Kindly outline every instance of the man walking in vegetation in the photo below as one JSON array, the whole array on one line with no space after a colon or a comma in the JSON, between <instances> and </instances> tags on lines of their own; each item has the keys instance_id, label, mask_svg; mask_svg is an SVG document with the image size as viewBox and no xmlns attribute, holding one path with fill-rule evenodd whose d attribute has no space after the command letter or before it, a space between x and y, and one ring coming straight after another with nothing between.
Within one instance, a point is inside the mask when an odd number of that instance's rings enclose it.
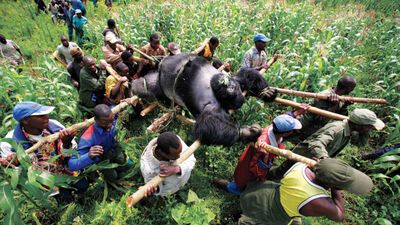
<instances>
[{"instance_id":1,"label":"man walking in vegetation","mask_svg":"<svg viewBox=\"0 0 400 225\"><path fill-rule=\"evenodd\" d=\"M3 35L0 35L0 65L4 64L9 63L14 66L17 66L24 63L24 62L21 51L18 45L17 45L11 40L6 39Z\"/></svg>"},{"instance_id":2,"label":"man walking in vegetation","mask_svg":"<svg viewBox=\"0 0 400 225\"><path fill-rule=\"evenodd\" d=\"M126 98L128 95L127 90L128 92L128 86L127 84L129 72L129 68L124 63L120 62L116 65L116 72L122 77L118 78L110 74L106 79L105 86L105 94L109 99L111 104L113 105L117 105L121 100Z\"/></svg>"},{"instance_id":3,"label":"man walking in vegetation","mask_svg":"<svg viewBox=\"0 0 400 225\"><path fill-rule=\"evenodd\" d=\"M312 106L325 110L343 115L348 115L348 111L347 107L353 103L348 101L344 102L340 102L338 96L350 94L354 89L356 85L355 79L349 76L342 76L338 81L336 87L332 87L320 93L330 97L326 100L315 100ZM298 118L304 127L289 138L289 142L290 141L296 144L304 140L326 124L330 121L328 118L312 113L306 113Z\"/></svg>"},{"instance_id":4,"label":"man walking in vegetation","mask_svg":"<svg viewBox=\"0 0 400 225\"><path fill-rule=\"evenodd\" d=\"M149 43L139 49L148 56L152 56L157 58L161 58L165 56L166 56L166 51L164 47L160 44L160 36L157 34L152 34L149 39ZM144 75L150 70L157 69L157 67L154 62L144 61L139 63L138 69L136 74L135 77L140 77ZM141 55L141 58L145 58L145 56Z\"/></svg>"},{"instance_id":5,"label":"man walking in vegetation","mask_svg":"<svg viewBox=\"0 0 400 225\"><path fill-rule=\"evenodd\" d=\"M115 127L116 123L116 118L114 114L106 104L100 104L95 107L93 111L95 118L95 123L87 128L81 136L78 146L78 156L74 155L69 159L68 164L70 171L77 171L82 170L93 164L99 163L104 160L110 160L110 163L116 163L122 165L114 169L101 170L107 181L115 182L120 178L121 172L126 171L130 166L132 164L130 160L127 161L126 157L119 144L116 138L117 135Z\"/></svg>"},{"instance_id":6,"label":"man walking in vegetation","mask_svg":"<svg viewBox=\"0 0 400 225\"><path fill-rule=\"evenodd\" d=\"M87 17L82 16L82 12L80 9L76 9L78 10L75 10L75 14L73 17L73 23L72 23L75 30L75 32L77 39L78 44L81 45L83 44L84 28L84 27L88 22L89 21L85 18Z\"/></svg>"},{"instance_id":7,"label":"man walking in vegetation","mask_svg":"<svg viewBox=\"0 0 400 225\"><path fill-rule=\"evenodd\" d=\"M80 73L83 66L83 53L79 47L72 47L70 51L70 54L73 59L73 61L68 65L67 70L70 75L70 80L72 85L79 90L80 77Z\"/></svg>"},{"instance_id":8,"label":"man walking in vegetation","mask_svg":"<svg viewBox=\"0 0 400 225\"><path fill-rule=\"evenodd\" d=\"M126 50L126 48L122 45L117 43L120 41L117 38L112 32L108 32L105 38L106 42L106 46L103 46L102 51L103 49L104 58L108 64L110 64L114 69L117 64L118 63L122 61L121 56L122 52Z\"/></svg>"},{"instance_id":9,"label":"man walking in vegetation","mask_svg":"<svg viewBox=\"0 0 400 225\"><path fill-rule=\"evenodd\" d=\"M83 59L84 66L81 70L80 75L80 79L79 100L80 104L85 107L91 109L95 107L98 104L102 103L103 101L105 90L105 80L106 78L105 65L97 66L95 60L89 56L85 56Z\"/></svg>"},{"instance_id":10,"label":"man walking in vegetation","mask_svg":"<svg viewBox=\"0 0 400 225\"><path fill-rule=\"evenodd\" d=\"M353 168L343 161L329 158L319 161L314 168L308 168L304 163L297 163L290 168L279 184L272 181L256 182L249 185L240 197L240 203L243 213L237 224L244 225L254 224L277 225L284 225L289 224L292 219L298 218L304 216L312 216L325 217L333 221L342 222L345 218L344 200L342 190L350 192L357 195L365 195L369 193L373 186L372 180L365 174ZM330 196L328 191L330 188Z\"/></svg>"},{"instance_id":11,"label":"man walking in vegetation","mask_svg":"<svg viewBox=\"0 0 400 225\"><path fill-rule=\"evenodd\" d=\"M375 113L367 109L354 109L350 115L348 120L339 121L335 121L328 123L305 140L294 147L292 151L297 154L310 158L324 159L330 157L336 157L340 152L343 149L350 143L359 147L365 146L368 141L370 131L374 129L379 131L384 128L385 124L378 118ZM274 179L280 179L285 172L295 163L295 162L287 160L279 166L271 171L271 174Z\"/></svg>"},{"instance_id":12,"label":"man walking in vegetation","mask_svg":"<svg viewBox=\"0 0 400 225\"><path fill-rule=\"evenodd\" d=\"M61 61L67 65L71 63L73 60L73 58L70 52L72 48L79 48L79 47L76 43L72 42L69 42L67 38L63 35L60 37L61 43L57 48L56 53L61 60Z\"/></svg>"},{"instance_id":13,"label":"man walking in vegetation","mask_svg":"<svg viewBox=\"0 0 400 225\"><path fill-rule=\"evenodd\" d=\"M179 165L171 165L171 163L179 158L181 154L186 151L188 147L179 136L171 132L165 132L160 134L158 138L155 138L149 142L142 154L140 162L140 169L146 183L158 175L166 177L162 184L147 191L147 195L153 194L161 196L168 196L180 190L188 181L195 164L196 160L193 154L185 161Z\"/></svg>"},{"instance_id":14,"label":"man walking in vegetation","mask_svg":"<svg viewBox=\"0 0 400 225\"><path fill-rule=\"evenodd\" d=\"M247 68L253 68L257 70L265 69L267 70L271 65L267 65L267 56L265 50L267 43L272 41L263 34L259 34L255 35L254 40L255 45L246 52L243 58L242 65L240 66ZM278 55L274 55L273 58L274 62L278 59Z\"/></svg>"}]
</instances>

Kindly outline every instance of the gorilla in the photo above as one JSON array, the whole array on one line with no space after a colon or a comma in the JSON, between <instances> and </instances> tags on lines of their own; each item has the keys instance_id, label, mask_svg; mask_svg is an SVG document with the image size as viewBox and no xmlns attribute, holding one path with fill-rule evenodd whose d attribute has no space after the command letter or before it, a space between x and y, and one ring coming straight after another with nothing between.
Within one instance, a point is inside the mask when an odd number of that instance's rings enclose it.
<instances>
[{"instance_id":1,"label":"gorilla","mask_svg":"<svg viewBox=\"0 0 400 225\"><path fill-rule=\"evenodd\" d=\"M191 54L180 54L172 56L168 56L161 61L158 71L153 71L138 79L131 82L131 94L150 100L157 100L162 102L169 101L175 103L188 109L195 118L196 122L194 132L195 137L203 144L208 145L219 145L230 146L238 141L248 142L255 141L261 132L261 128L257 125L240 127L233 123L228 113L228 110L235 110L241 107L245 99L242 92L246 90L248 95L258 97L267 102L273 101L277 93L275 89L268 87L268 84L258 71L250 68L241 68L236 75L231 77L218 71L208 61L201 57Z\"/></svg>"}]
</instances>

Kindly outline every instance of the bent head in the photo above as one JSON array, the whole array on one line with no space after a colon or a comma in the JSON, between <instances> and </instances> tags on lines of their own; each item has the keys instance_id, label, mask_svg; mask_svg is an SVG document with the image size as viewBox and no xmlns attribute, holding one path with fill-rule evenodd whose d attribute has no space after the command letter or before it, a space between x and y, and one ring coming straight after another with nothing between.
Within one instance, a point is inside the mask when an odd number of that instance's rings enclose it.
<instances>
[{"instance_id":1,"label":"bent head","mask_svg":"<svg viewBox=\"0 0 400 225\"><path fill-rule=\"evenodd\" d=\"M154 49L158 49L160 45L160 38L158 34L152 34L149 39L150 46Z\"/></svg>"},{"instance_id":2,"label":"bent head","mask_svg":"<svg viewBox=\"0 0 400 225\"><path fill-rule=\"evenodd\" d=\"M0 35L0 43L5 44L7 43L6 38L2 35Z\"/></svg>"},{"instance_id":3,"label":"bent head","mask_svg":"<svg viewBox=\"0 0 400 225\"><path fill-rule=\"evenodd\" d=\"M63 46L67 48L68 46L69 48L69 43L67 38L63 35L62 35L60 39Z\"/></svg>"},{"instance_id":4,"label":"bent head","mask_svg":"<svg viewBox=\"0 0 400 225\"><path fill-rule=\"evenodd\" d=\"M216 37L211 37L209 43L210 50L213 51L218 47L219 43L219 39Z\"/></svg>"},{"instance_id":5,"label":"bent head","mask_svg":"<svg viewBox=\"0 0 400 225\"><path fill-rule=\"evenodd\" d=\"M98 104L93 110L93 112L95 116L95 121L98 126L107 131L108 131L112 128L114 120L114 114L108 106L104 104Z\"/></svg>"},{"instance_id":6,"label":"bent head","mask_svg":"<svg viewBox=\"0 0 400 225\"><path fill-rule=\"evenodd\" d=\"M91 56L85 56L83 59L84 66L90 71L94 73L98 70L97 69L95 61Z\"/></svg>"},{"instance_id":7,"label":"bent head","mask_svg":"<svg viewBox=\"0 0 400 225\"><path fill-rule=\"evenodd\" d=\"M156 157L164 161L176 160L179 158L182 151L182 145L178 136L171 132L163 132L157 139L157 146L155 150L155 153Z\"/></svg>"},{"instance_id":8,"label":"bent head","mask_svg":"<svg viewBox=\"0 0 400 225\"><path fill-rule=\"evenodd\" d=\"M116 28L116 25L115 20L111 19L108 19L107 24L108 28L112 29Z\"/></svg>"},{"instance_id":9,"label":"bent head","mask_svg":"<svg viewBox=\"0 0 400 225\"><path fill-rule=\"evenodd\" d=\"M353 77L349 76L343 76L338 80L337 85L335 91L336 94L341 95L347 95L351 93L354 89L356 86L356 81Z\"/></svg>"},{"instance_id":10,"label":"bent head","mask_svg":"<svg viewBox=\"0 0 400 225\"><path fill-rule=\"evenodd\" d=\"M122 62L119 62L115 67L117 73L122 76L128 76L129 74L129 69L127 65Z\"/></svg>"}]
</instances>

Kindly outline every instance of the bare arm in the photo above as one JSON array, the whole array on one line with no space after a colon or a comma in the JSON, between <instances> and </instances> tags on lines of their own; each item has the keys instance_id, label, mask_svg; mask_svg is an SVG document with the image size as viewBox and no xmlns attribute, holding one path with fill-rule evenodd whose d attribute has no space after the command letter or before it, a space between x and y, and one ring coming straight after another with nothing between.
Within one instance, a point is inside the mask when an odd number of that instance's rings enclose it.
<instances>
[{"instance_id":1,"label":"bare arm","mask_svg":"<svg viewBox=\"0 0 400 225\"><path fill-rule=\"evenodd\" d=\"M300 214L307 216L323 216L331 220L335 221L340 222L344 221L345 217L344 199L343 198L342 192L338 190L332 189L331 194L332 192L332 198L323 197L315 199L308 203L300 209Z\"/></svg>"}]
</instances>

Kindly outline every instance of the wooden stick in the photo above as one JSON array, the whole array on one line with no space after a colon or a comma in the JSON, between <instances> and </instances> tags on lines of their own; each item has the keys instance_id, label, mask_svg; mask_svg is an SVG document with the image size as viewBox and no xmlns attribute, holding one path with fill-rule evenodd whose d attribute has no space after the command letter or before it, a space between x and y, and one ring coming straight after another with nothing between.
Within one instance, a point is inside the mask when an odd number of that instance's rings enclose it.
<instances>
[{"instance_id":1,"label":"wooden stick","mask_svg":"<svg viewBox=\"0 0 400 225\"><path fill-rule=\"evenodd\" d=\"M312 106L311 106L306 110L309 112L316 114L332 119L337 120L341 120L348 119L348 117L340 114L335 113L325 110L320 109ZM296 102L280 98L275 98L275 102L285 105L298 108L301 108L302 106L301 104Z\"/></svg>"},{"instance_id":2,"label":"wooden stick","mask_svg":"<svg viewBox=\"0 0 400 225\"><path fill-rule=\"evenodd\" d=\"M147 129L147 131L152 133L157 132L160 128L162 124L169 120L172 116L172 112L168 112L166 113L165 113L159 118L154 121Z\"/></svg>"},{"instance_id":3,"label":"wooden stick","mask_svg":"<svg viewBox=\"0 0 400 225\"><path fill-rule=\"evenodd\" d=\"M276 88L280 93L285 94L303 97L308 98L314 98L323 100L327 100L329 97L328 95L317 93L308 92L291 90L287 89L280 88ZM371 103L384 104L388 104L388 102L384 99L376 99L364 98L345 96L338 96L340 101L347 101L361 103Z\"/></svg>"},{"instance_id":4,"label":"wooden stick","mask_svg":"<svg viewBox=\"0 0 400 225\"><path fill-rule=\"evenodd\" d=\"M158 106L157 102L153 102L151 103L139 113L141 114L139 115L144 116L148 114L148 113L152 111Z\"/></svg>"},{"instance_id":5,"label":"wooden stick","mask_svg":"<svg viewBox=\"0 0 400 225\"><path fill-rule=\"evenodd\" d=\"M218 68L219 73L220 72L224 71L224 70L226 66L226 64L224 64Z\"/></svg>"},{"instance_id":6,"label":"wooden stick","mask_svg":"<svg viewBox=\"0 0 400 225\"><path fill-rule=\"evenodd\" d=\"M182 122L188 125L192 125L195 124L196 121L192 119L190 119L181 115L177 114L179 115L176 115L176 118Z\"/></svg>"},{"instance_id":7,"label":"wooden stick","mask_svg":"<svg viewBox=\"0 0 400 225\"><path fill-rule=\"evenodd\" d=\"M67 64L63 61L62 60L55 51L54 53L53 51L52 56L63 65L63 67L67 68Z\"/></svg>"},{"instance_id":8,"label":"wooden stick","mask_svg":"<svg viewBox=\"0 0 400 225\"><path fill-rule=\"evenodd\" d=\"M197 55L198 54L203 50L208 43L210 39L208 38L206 39L205 39L199 47L193 51L192 52L192 53Z\"/></svg>"},{"instance_id":9,"label":"wooden stick","mask_svg":"<svg viewBox=\"0 0 400 225\"><path fill-rule=\"evenodd\" d=\"M100 59L100 63L106 65L106 69L110 75L112 75L115 79L119 80L122 76L117 73L112 67L111 65L107 63L103 58L101 61ZM123 83L124 86L128 88L128 81L127 81Z\"/></svg>"},{"instance_id":10,"label":"wooden stick","mask_svg":"<svg viewBox=\"0 0 400 225\"><path fill-rule=\"evenodd\" d=\"M139 188L136 192L127 198L126 203L127 207L131 207L137 203L142 199L145 197L146 190L150 187L155 187L159 185L165 178L158 175L151 180L143 186ZM187 160L201 145L200 141L196 140L185 152L181 153L180 157L172 164L174 165L178 165Z\"/></svg>"},{"instance_id":11,"label":"wooden stick","mask_svg":"<svg viewBox=\"0 0 400 225\"><path fill-rule=\"evenodd\" d=\"M159 62L159 60L151 56L150 56L143 52L139 49L133 46L131 46L133 50L137 51L139 53L145 57L146 58L153 62L157 62L155 61Z\"/></svg>"},{"instance_id":12,"label":"wooden stick","mask_svg":"<svg viewBox=\"0 0 400 225\"><path fill-rule=\"evenodd\" d=\"M274 58L272 58L267 62L268 68L269 69L270 66L275 62ZM267 69L263 68L258 72L262 75L267 71Z\"/></svg>"},{"instance_id":13,"label":"wooden stick","mask_svg":"<svg viewBox=\"0 0 400 225\"><path fill-rule=\"evenodd\" d=\"M308 165L308 166L312 168L313 167L317 164L317 161L308 158L292 152L292 151L277 148L267 144L265 142L261 141L257 143L258 146L267 152L272 153L277 155L282 156L290 160L294 161L301 162Z\"/></svg>"},{"instance_id":14,"label":"wooden stick","mask_svg":"<svg viewBox=\"0 0 400 225\"><path fill-rule=\"evenodd\" d=\"M56 141L59 137L59 132L58 132L51 135L47 136L36 143L31 147L26 150L26 153L29 154L34 152L41 146L46 143L48 143ZM76 124L73 125L65 129L75 132L88 127L94 123L94 117L91 118L83 122ZM137 102L138 100L138 96L134 96L126 100L126 102L122 102L112 109L113 113L115 113L119 112L129 104L133 104Z\"/></svg>"}]
</instances>

